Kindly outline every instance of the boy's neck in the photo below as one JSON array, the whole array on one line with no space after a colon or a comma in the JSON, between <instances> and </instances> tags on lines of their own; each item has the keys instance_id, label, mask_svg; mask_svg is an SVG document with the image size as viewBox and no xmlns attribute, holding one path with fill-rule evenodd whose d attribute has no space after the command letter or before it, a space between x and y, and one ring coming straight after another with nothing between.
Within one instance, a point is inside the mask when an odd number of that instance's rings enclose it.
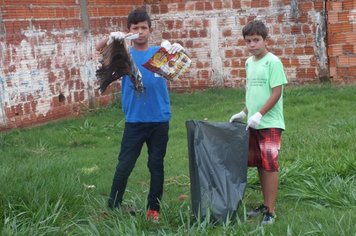
<instances>
[{"instance_id":1,"label":"boy's neck","mask_svg":"<svg viewBox=\"0 0 356 236\"><path fill-rule=\"evenodd\" d=\"M268 52L268 50L264 50L264 52L257 56L258 57L254 56L254 60L257 61L263 58Z\"/></svg>"},{"instance_id":2,"label":"boy's neck","mask_svg":"<svg viewBox=\"0 0 356 236\"><path fill-rule=\"evenodd\" d=\"M133 48L135 48L135 50L140 51L146 51L147 50L149 46L148 43L144 43L146 44L133 44Z\"/></svg>"}]
</instances>

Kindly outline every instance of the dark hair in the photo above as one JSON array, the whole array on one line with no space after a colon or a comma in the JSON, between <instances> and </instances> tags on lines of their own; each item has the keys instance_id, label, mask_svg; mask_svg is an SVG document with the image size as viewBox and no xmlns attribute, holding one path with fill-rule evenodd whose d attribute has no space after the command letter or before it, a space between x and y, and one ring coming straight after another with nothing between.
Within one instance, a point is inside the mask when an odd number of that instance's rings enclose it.
<instances>
[{"instance_id":1,"label":"dark hair","mask_svg":"<svg viewBox=\"0 0 356 236\"><path fill-rule=\"evenodd\" d=\"M246 36L257 35L262 36L263 39L267 39L266 38L268 34L268 31L264 23L258 20L254 20L249 22L243 27L242 32L244 39Z\"/></svg>"},{"instance_id":2,"label":"dark hair","mask_svg":"<svg viewBox=\"0 0 356 236\"><path fill-rule=\"evenodd\" d=\"M127 24L127 28L130 29L130 27L132 24L136 24L140 22L147 21L149 28L151 28L151 21L150 17L147 12L145 8L143 7L141 7L134 10L128 15Z\"/></svg>"}]
</instances>

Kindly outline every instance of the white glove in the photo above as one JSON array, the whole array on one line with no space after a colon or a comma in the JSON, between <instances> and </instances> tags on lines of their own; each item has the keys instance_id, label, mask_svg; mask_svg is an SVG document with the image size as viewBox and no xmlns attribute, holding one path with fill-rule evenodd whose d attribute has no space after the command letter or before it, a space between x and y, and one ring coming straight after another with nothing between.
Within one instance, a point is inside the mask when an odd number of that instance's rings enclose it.
<instances>
[{"instance_id":1,"label":"white glove","mask_svg":"<svg viewBox=\"0 0 356 236\"><path fill-rule=\"evenodd\" d=\"M246 130L250 127L255 129L259 126L262 116L263 115L259 112L257 112L248 119Z\"/></svg>"},{"instance_id":2,"label":"white glove","mask_svg":"<svg viewBox=\"0 0 356 236\"><path fill-rule=\"evenodd\" d=\"M169 49L168 48L168 53L171 54L175 54L175 53L184 51L183 45L182 47L179 43L173 43Z\"/></svg>"},{"instance_id":3,"label":"white glove","mask_svg":"<svg viewBox=\"0 0 356 236\"><path fill-rule=\"evenodd\" d=\"M124 39L126 35L124 34L126 33L120 32L111 32L109 36L109 38L107 42L107 45L110 45L113 41L118 40L116 41L122 40Z\"/></svg>"},{"instance_id":4,"label":"white glove","mask_svg":"<svg viewBox=\"0 0 356 236\"><path fill-rule=\"evenodd\" d=\"M229 122L239 121L243 120L246 116L246 113L243 111L242 111L238 113L233 115L230 119Z\"/></svg>"}]
</instances>

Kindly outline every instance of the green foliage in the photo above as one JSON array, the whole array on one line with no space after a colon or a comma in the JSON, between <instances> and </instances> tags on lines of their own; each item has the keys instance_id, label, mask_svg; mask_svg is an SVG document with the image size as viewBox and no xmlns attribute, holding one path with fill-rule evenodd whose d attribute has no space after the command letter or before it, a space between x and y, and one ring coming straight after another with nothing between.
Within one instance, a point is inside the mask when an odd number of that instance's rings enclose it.
<instances>
[{"instance_id":1,"label":"green foliage","mask_svg":"<svg viewBox=\"0 0 356 236\"><path fill-rule=\"evenodd\" d=\"M190 192L189 169L185 121L192 120L228 121L231 115L240 111L244 104L244 89L214 89L182 94L171 93L171 99L173 116L170 125L170 139L165 162L165 190L162 204L161 221L158 225L145 221L145 210L147 193L149 185L149 174L146 166L147 158L147 151L145 147L129 180L124 199L124 205L121 210L109 211L106 207L106 202L117 161L117 155L125 121L118 101L107 107L88 111L85 117L51 123L43 126L0 133L0 235L7 235L331 235L355 235L356 179L356 148L354 144L356 137L356 86L339 87L326 84L300 87L286 87L284 95L286 129L282 137L282 147L280 155L280 183L276 213L278 217L274 225L263 227L259 225L260 219L246 219L244 212L262 201L257 174L253 168L248 171L248 184L243 202L235 217L221 225L215 225L207 219L203 220L196 219L192 214L189 196ZM135 216L128 214L127 208L134 209ZM180 195L187 195L189 199L179 200Z\"/></svg>"}]
</instances>

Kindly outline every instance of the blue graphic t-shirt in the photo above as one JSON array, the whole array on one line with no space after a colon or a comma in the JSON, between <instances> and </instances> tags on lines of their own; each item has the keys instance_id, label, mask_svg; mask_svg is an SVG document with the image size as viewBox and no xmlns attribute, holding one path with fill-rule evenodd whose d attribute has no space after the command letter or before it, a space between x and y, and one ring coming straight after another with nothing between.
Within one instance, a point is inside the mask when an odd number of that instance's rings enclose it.
<instances>
[{"instance_id":1,"label":"blue graphic t-shirt","mask_svg":"<svg viewBox=\"0 0 356 236\"><path fill-rule=\"evenodd\" d=\"M142 75L142 81L144 88L144 92L140 93L136 92L130 79L128 76L124 76L122 80L122 92L121 96L122 106L126 122L165 122L169 121L171 117L169 93L166 80L158 75L148 70L142 66L147 61L157 52L160 47L158 46L151 46L145 51L138 51L133 48L130 48L131 55Z\"/></svg>"}]
</instances>

